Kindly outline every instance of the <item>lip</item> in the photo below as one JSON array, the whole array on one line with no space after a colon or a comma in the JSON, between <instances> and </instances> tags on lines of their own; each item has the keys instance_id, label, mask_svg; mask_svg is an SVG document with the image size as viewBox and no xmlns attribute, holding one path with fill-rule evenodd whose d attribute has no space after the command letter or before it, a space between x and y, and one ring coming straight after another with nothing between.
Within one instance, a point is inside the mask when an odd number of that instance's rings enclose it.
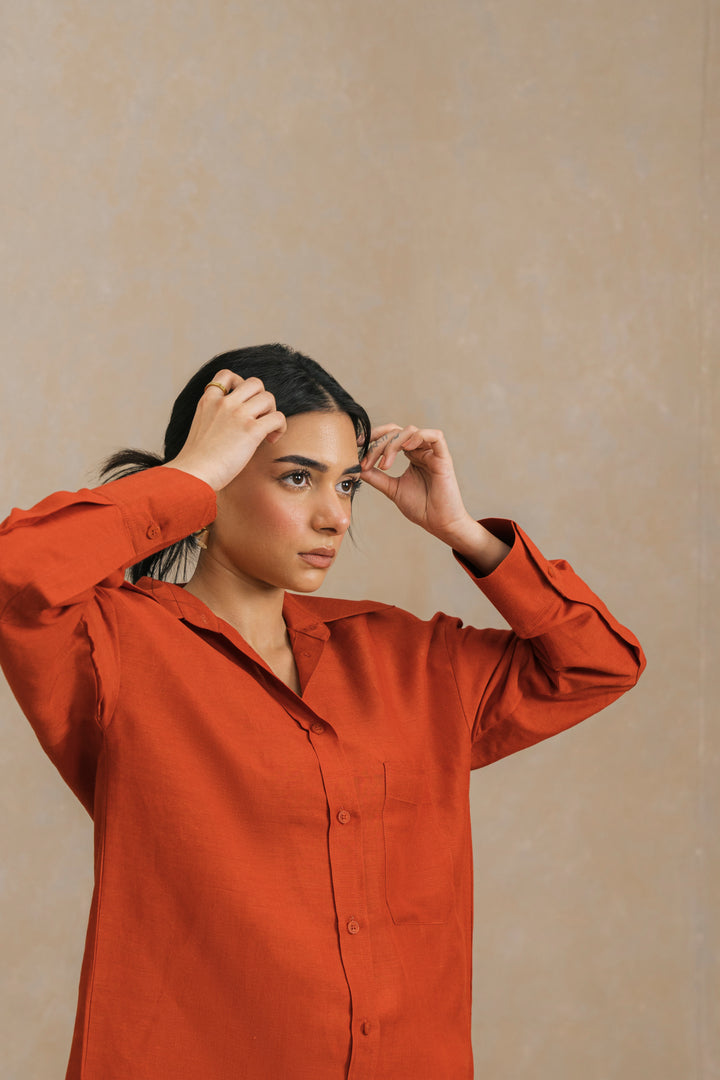
<instances>
[{"instance_id":1,"label":"lip","mask_svg":"<svg viewBox=\"0 0 720 1080\"><path fill-rule=\"evenodd\" d=\"M330 566L336 554L335 549L331 548L320 548L305 552L299 553L300 557L309 564L317 568L326 568Z\"/></svg>"}]
</instances>

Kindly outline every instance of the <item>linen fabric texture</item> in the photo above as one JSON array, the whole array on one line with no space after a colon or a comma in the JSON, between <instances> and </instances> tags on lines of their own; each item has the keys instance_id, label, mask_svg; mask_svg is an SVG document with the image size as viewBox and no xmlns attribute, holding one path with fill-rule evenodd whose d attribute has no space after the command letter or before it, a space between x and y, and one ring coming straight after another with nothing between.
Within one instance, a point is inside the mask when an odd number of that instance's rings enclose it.
<instances>
[{"instance_id":1,"label":"linen fabric texture","mask_svg":"<svg viewBox=\"0 0 720 1080\"><path fill-rule=\"evenodd\" d=\"M476 629L442 613L426 621L386 604L286 594L284 611L301 683L301 697L279 680L237 632L181 586L145 579L134 587L124 580L124 568L209 524L215 516L215 494L204 482L173 468L156 468L97 488L52 495L29 511L14 511L0 529L0 658L11 687L49 757L94 819L95 877L67 1080L462 1080L473 1076L470 1028L471 994L472 868L469 802L469 772L572 726L607 705L634 684L645 661L637 641L563 561L547 561L517 525L496 519L483 524L513 547L499 568L482 578L464 561L466 573L504 616L511 629Z\"/></svg>"}]
</instances>

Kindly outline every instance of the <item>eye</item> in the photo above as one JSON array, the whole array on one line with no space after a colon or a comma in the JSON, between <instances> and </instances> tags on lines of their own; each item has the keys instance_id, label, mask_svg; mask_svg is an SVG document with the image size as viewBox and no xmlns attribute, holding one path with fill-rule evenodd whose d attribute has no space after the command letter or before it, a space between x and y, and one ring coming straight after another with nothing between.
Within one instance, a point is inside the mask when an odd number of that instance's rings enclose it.
<instances>
[{"instance_id":1,"label":"eye","mask_svg":"<svg viewBox=\"0 0 720 1080\"><path fill-rule=\"evenodd\" d=\"M356 494L358 489L362 485L362 481L358 478L350 477L345 477L337 486L342 493L348 495L352 498Z\"/></svg>"},{"instance_id":2,"label":"eye","mask_svg":"<svg viewBox=\"0 0 720 1080\"><path fill-rule=\"evenodd\" d=\"M299 469L284 475L280 480L288 486L296 488L301 488L307 486L312 478L308 470Z\"/></svg>"}]
</instances>

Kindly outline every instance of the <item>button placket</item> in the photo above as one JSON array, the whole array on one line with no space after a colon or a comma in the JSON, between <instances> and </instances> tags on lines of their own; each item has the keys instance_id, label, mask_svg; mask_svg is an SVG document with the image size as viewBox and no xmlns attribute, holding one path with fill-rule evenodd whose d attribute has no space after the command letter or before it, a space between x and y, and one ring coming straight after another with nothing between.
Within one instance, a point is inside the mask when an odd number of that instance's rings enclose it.
<instances>
[{"instance_id":1,"label":"button placket","mask_svg":"<svg viewBox=\"0 0 720 1080\"><path fill-rule=\"evenodd\" d=\"M330 816L335 818L338 827L328 829L327 840L335 910L339 935L338 943L349 986L353 1015L361 1017L353 1025L358 1038L354 1040L348 1074L349 1080L364 1080L372 1074L379 1044L377 1038L365 1038L360 1024L364 1021L370 1022L376 1005L375 973L367 911L367 886L365 875L362 834L362 820L354 778L343 751L341 739L332 716L325 723L318 714L306 716L313 711L308 704L305 721L322 775Z\"/></svg>"},{"instance_id":2,"label":"button placket","mask_svg":"<svg viewBox=\"0 0 720 1080\"><path fill-rule=\"evenodd\" d=\"M307 687L317 666L320 662L329 634L326 627L315 624L307 626L302 629L290 629L291 643L303 690Z\"/></svg>"}]
</instances>

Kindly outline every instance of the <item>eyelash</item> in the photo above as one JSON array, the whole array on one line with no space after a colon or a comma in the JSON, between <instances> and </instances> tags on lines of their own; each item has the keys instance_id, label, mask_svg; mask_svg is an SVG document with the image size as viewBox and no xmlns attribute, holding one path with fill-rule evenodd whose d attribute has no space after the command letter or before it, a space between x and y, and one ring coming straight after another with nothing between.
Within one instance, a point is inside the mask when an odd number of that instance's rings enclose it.
<instances>
[{"instance_id":1,"label":"eyelash","mask_svg":"<svg viewBox=\"0 0 720 1080\"><path fill-rule=\"evenodd\" d=\"M280 479L286 486L300 490L306 485L293 484L289 482L296 477L302 477L306 482L310 482L312 479L311 473L305 469L296 469L291 472L284 475ZM363 482L358 478L350 477L345 477L339 484L351 484L350 489L341 493L352 499L355 495Z\"/></svg>"}]
</instances>

